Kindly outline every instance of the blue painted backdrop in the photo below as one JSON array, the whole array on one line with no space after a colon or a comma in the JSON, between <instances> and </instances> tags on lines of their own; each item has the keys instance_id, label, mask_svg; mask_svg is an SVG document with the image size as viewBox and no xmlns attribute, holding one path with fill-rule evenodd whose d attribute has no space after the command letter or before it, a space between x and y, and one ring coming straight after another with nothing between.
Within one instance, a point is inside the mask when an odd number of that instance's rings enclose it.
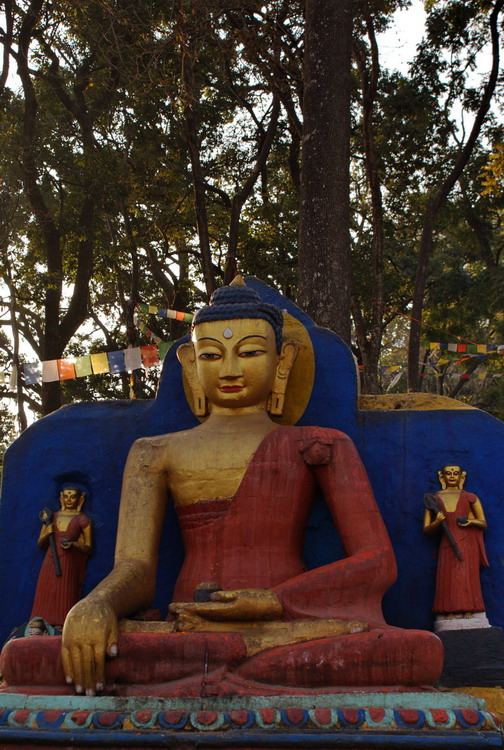
<instances>
[{"instance_id":1,"label":"blue painted backdrop","mask_svg":"<svg viewBox=\"0 0 504 750\"><path fill-rule=\"evenodd\" d=\"M466 488L481 497L490 526L485 538L491 567L482 571L483 591L490 623L504 627L504 523L501 470L504 453L504 423L481 411L466 410L357 412L357 375L351 352L336 335L316 327L295 305L259 281L248 278L247 283L257 289L263 298L287 310L305 324L312 338L316 357L316 377L311 400L299 424L327 426L342 430L352 437L364 462L395 549L399 571L398 581L385 597L384 608L387 620L393 625L431 629L437 541L422 534L423 493L438 490L437 471L444 463L461 464L468 474ZM38 511L46 504L57 510L60 482L76 481L87 486L88 498L85 510L93 517L96 550L87 567L86 591L90 590L112 567L122 470L130 447L135 438L181 430L197 424L185 401L180 370L173 346L166 359L158 396L154 402L128 401L82 404L66 407L36 422L9 448L6 456L0 510L0 640L5 639L12 628L29 618L38 572L44 554L35 546L39 531ZM166 518L159 568L156 606L165 611L183 555L176 518L171 509ZM320 502L314 509L306 540L306 561L311 568L340 556L339 542L324 506Z\"/></svg>"}]
</instances>

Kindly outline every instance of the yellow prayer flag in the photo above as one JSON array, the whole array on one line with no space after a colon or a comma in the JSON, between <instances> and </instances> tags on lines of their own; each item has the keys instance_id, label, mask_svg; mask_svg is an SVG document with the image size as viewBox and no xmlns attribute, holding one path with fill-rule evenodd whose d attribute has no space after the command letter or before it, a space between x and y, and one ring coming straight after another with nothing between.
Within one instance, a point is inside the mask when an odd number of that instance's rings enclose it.
<instances>
[{"instance_id":1,"label":"yellow prayer flag","mask_svg":"<svg viewBox=\"0 0 504 750\"><path fill-rule=\"evenodd\" d=\"M440 346L439 342L430 342L429 344L429 348L430 350L434 350L440 347Z\"/></svg>"},{"instance_id":2,"label":"yellow prayer flag","mask_svg":"<svg viewBox=\"0 0 504 750\"><path fill-rule=\"evenodd\" d=\"M148 308L148 312L151 314L157 314L158 310L158 308L157 306L149 305Z\"/></svg>"},{"instance_id":3,"label":"yellow prayer flag","mask_svg":"<svg viewBox=\"0 0 504 750\"><path fill-rule=\"evenodd\" d=\"M101 374L110 372L108 358L106 353L100 353L96 354L90 354L92 368L94 374Z\"/></svg>"},{"instance_id":4,"label":"yellow prayer flag","mask_svg":"<svg viewBox=\"0 0 504 750\"><path fill-rule=\"evenodd\" d=\"M486 344L478 344L477 347L477 352L480 353L486 353L487 349L487 348Z\"/></svg>"}]
</instances>

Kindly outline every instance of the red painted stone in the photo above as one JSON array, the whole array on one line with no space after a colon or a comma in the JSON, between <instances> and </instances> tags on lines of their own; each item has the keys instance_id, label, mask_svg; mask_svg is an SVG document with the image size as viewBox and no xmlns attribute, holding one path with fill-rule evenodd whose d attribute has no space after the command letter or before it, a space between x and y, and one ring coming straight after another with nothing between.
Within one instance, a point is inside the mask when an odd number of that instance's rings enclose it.
<instances>
[{"instance_id":1,"label":"red painted stone","mask_svg":"<svg viewBox=\"0 0 504 750\"><path fill-rule=\"evenodd\" d=\"M380 708L372 708L367 711L369 712L368 713L370 718L373 722L382 722L385 717L385 710Z\"/></svg>"},{"instance_id":2,"label":"red painted stone","mask_svg":"<svg viewBox=\"0 0 504 750\"><path fill-rule=\"evenodd\" d=\"M305 718L305 714L303 710L294 708L288 708L285 712L288 721L293 724L297 724L302 722Z\"/></svg>"},{"instance_id":3,"label":"red painted stone","mask_svg":"<svg viewBox=\"0 0 504 750\"><path fill-rule=\"evenodd\" d=\"M100 725L104 727L113 726L117 721L121 715L120 712L100 712L98 720Z\"/></svg>"},{"instance_id":4,"label":"red painted stone","mask_svg":"<svg viewBox=\"0 0 504 750\"><path fill-rule=\"evenodd\" d=\"M81 726L85 724L91 712L89 711L74 711L70 717L72 722L78 726Z\"/></svg>"},{"instance_id":5,"label":"red painted stone","mask_svg":"<svg viewBox=\"0 0 504 750\"><path fill-rule=\"evenodd\" d=\"M273 709L261 709L261 711L260 711L263 722L267 724L271 724L275 722L276 715L276 711Z\"/></svg>"},{"instance_id":6,"label":"red painted stone","mask_svg":"<svg viewBox=\"0 0 504 750\"><path fill-rule=\"evenodd\" d=\"M419 712L416 710L411 709L407 710L408 709L404 709L399 712L404 722L411 724L414 724L418 722L420 717Z\"/></svg>"},{"instance_id":7,"label":"red painted stone","mask_svg":"<svg viewBox=\"0 0 504 750\"><path fill-rule=\"evenodd\" d=\"M448 723L449 718L448 714L446 710L438 709L432 709L430 712L433 719L436 723Z\"/></svg>"},{"instance_id":8,"label":"red painted stone","mask_svg":"<svg viewBox=\"0 0 504 750\"><path fill-rule=\"evenodd\" d=\"M463 709L460 711L466 723L475 725L479 723L480 717L476 711L468 709Z\"/></svg>"},{"instance_id":9,"label":"red painted stone","mask_svg":"<svg viewBox=\"0 0 504 750\"><path fill-rule=\"evenodd\" d=\"M219 715L215 712L207 711L197 712L196 721L200 724L205 725L203 726L208 726L212 724L217 721Z\"/></svg>"},{"instance_id":10,"label":"red painted stone","mask_svg":"<svg viewBox=\"0 0 504 750\"><path fill-rule=\"evenodd\" d=\"M240 726L245 725L249 718L249 713L245 710L237 710L229 712L229 716L232 721L236 724Z\"/></svg>"},{"instance_id":11,"label":"red painted stone","mask_svg":"<svg viewBox=\"0 0 504 750\"><path fill-rule=\"evenodd\" d=\"M353 724L357 724L359 719L359 716L358 709L344 709L343 711L343 715L346 722Z\"/></svg>"},{"instance_id":12,"label":"red painted stone","mask_svg":"<svg viewBox=\"0 0 504 750\"><path fill-rule=\"evenodd\" d=\"M137 711L135 714L135 719L137 722L145 724L149 722L152 718L153 714L153 712L149 710L140 710L142 711Z\"/></svg>"},{"instance_id":13,"label":"red painted stone","mask_svg":"<svg viewBox=\"0 0 504 750\"><path fill-rule=\"evenodd\" d=\"M62 711L58 709L55 709L51 710L45 710L43 714L43 718L45 722L51 723L55 722L61 717Z\"/></svg>"},{"instance_id":14,"label":"red painted stone","mask_svg":"<svg viewBox=\"0 0 504 750\"><path fill-rule=\"evenodd\" d=\"M19 710L14 713L13 717L16 722L21 724L25 722L28 718L31 712L30 711L25 709L26 710Z\"/></svg>"},{"instance_id":15,"label":"red painted stone","mask_svg":"<svg viewBox=\"0 0 504 750\"><path fill-rule=\"evenodd\" d=\"M315 709L314 714L315 718L318 723L323 725L326 724L330 724L332 720L331 713L330 709L318 708L320 709Z\"/></svg>"},{"instance_id":16,"label":"red painted stone","mask_svg":"<svg viewBox=\"0 0 504 750\"><path fill-rule=\"evenodd\" d=\"M164 721L168 724L172 724L176 725L180 723L184 716L185 712L181 711L171 710L173 711L167 711L163 713Z\"/></svg>"}]
</instances>

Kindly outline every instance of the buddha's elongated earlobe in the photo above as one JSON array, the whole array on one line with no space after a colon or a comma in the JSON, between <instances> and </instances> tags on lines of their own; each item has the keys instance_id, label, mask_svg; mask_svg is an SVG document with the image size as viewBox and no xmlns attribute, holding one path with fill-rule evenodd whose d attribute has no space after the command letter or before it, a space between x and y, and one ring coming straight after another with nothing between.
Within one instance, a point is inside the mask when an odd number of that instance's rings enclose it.
<instances>
[{"instance_id":1,"label":"buddha's elongated earlobe","mask_svg":"<svg viewBox=\"0 0 504 750\"><path fill-rule=\"evenodd\" d=\"M299 347L297 343L293 341L285 341L282 346L272 390L268 400L267 410L273 416L281 416L283 412L288 379L298 353Z\"/></svg>"},{"instance_id":2,"label":"buddha's elongated earlobe","mask_svg":"<svg viewBox=\"0 0 504 750\"><path fill-rule=\"evenodd\" d=\"M208 411L207 400L201 386L197 372L195 351L192 343L185 343L178 347L177 352L177 358L181 364L192 394L194 402L194 406L193 410L195 415L199 417L203 417L207 415Z\"/></svg>"},{"instance_id":3,"label":"buddha's elongated earlobe","mask_svg":"<svg viewBox=\"0 0 504 750\"><path fill-rule=\"evenodd\" d=\"M84 504L86 498L86 494L84 491L80 493L80 495L79 502L76 509L79 513Z\"/></svg>"},{"instance_id":4,"label":"buddha's elongated earlobe","mask_svg":"<svg viewBox=\"0 0 504 750\"><path fill-rule=\"evenodd\" d=\"M461 471L461 473L458 488L462 490L466 480L467 472L465 471Z\"/></svg>"},{"instance_id":5,"label":"buddha's elongated earlobe","mask_svg":"<svg viewBox=\"0 0 504 750\"><path fill-rule=\"evenodd\" d=\"M438 478L442 488L444 491L446 488L446 483L442 470L438 471Z\"/></svg>"}]
</instances>

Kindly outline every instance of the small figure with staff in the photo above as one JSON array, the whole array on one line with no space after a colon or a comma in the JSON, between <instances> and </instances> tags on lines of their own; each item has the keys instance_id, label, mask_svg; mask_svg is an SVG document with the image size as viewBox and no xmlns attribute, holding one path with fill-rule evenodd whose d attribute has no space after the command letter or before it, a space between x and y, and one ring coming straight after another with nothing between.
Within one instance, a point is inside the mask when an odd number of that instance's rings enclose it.
<instances>
[{"instance_id":1,"label":"small figure with staff","mask_svg":"<svg viewBox=\"0 0 504 750\"><path fill-rule=\"evenodd\" d=\"M87 561L92 549L92 533L91 518L81 511L85 498L85 493L77 486L69 485L60 490L60 510L54 513L48 508L43 508L39 515L42 525L37 545L46 551L39 575L32 609L31 618L42 618L52 625L61 628L68 612L75 603L80 599Z\"/></svg>"},{"instance_id":2,"label":"small figure with staff","mask_svg":"<svg viewBox=\"0 0 504 750\"><path fill-rule=\"evenodd\" d=\"M474 620L474 627L489 626L484 614L485 608L482 596L480 577L480 565L489 566L483 540L483 533L487 526L481 502L477 496L463 489L466 473L458 465L446 465L437 473L442 489L436 495L428 494L424 496L425 509L423 530L426 534L441 533L436 581L436 590L433 608L437 620ZM471 623L457 623L457 627L471 627Z\"/></svg>"}]
</instances>

